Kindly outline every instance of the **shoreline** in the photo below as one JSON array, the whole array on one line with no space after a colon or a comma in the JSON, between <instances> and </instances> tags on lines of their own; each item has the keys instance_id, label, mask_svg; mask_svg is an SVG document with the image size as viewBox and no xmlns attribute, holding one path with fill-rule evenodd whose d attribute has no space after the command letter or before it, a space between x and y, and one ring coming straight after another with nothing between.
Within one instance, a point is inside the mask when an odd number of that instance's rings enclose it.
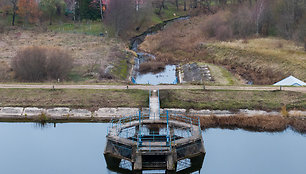
<instances>
[{"instance_id":1,"label":"shoreline","mask_svg":"<svg viewBox=\"0 0 306 174\"><path fill-rule=\"evenodd\" d=\"M239 128L251 131L260 132L280 132L285 130L288 128L292 128L293 130L302 134L306 133L306 111L290 110L287 115L284 115L280 112L275 111L269 112L261 110L248 110L242 109L238 112L234 112L225 110L193 110L166 108L160 110L160 113L165 113L166 109L169 114L180 114L192 116L199 116L201 124L201 129L204 130L210 128L235 129ZM123 116L138 115L139 113L139 108L100 108L95 111L91 111L84 109L56 108L49 109L28 107L27 108L17 107L2 107L0 110L0 122L27 122L40 123L43 125L47 123L71 123L75 122L90 123L107 123L115 118L119 118ZM146 114L149 112L149 108L142 108L142 113Z\"/></svg>"}]
</instances>

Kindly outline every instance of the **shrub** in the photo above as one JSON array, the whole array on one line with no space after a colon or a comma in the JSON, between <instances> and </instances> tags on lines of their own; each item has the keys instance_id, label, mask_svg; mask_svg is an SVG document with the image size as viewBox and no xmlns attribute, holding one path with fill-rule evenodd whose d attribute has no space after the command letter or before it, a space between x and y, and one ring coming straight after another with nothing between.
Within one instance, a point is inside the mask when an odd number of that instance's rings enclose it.
<instances>
[{"instance_id":1,"label":"shrub","mask_svg":"<svg viewBox=\"0 0 306 174\"><path fill-rule=\"evenodd\" d=\"M202 28L203 31L205 36L210 38L215 37L216 37L217 33L217 29L222 26L225 27L227 24L228 26L227 18L230 14L230 12L226 12L222 11L220 12L208 17L205 21L205 23L203 27Z\"/></svg>"},{"instance_id":2,"label":"shrub","mask_svg":"<svg viewBox=\"0 0 306 174\"><path fill-rule=\"evenodd\" d=\"M72 63L73 61L71 57L68 53L61 51L63 50L57 49L49 49L48 52L47 56L46 67L47 77L50 79L62 79L66 78L68 74L72 68Z\"/></svg>"},{"instance_id":3,"label":"shrub","mask_svg":"<svg viewBox=\"0 0 306 174\"><path fill-rule=\"evenodd\" d=\"M12 59L12 67L15 73L15 77L21 80L28 81L41 81L49 79L53 79L57 80L59 78L65 78L68 72L71 70L73 61L71 57L66 53L58 49L53 48L49 49L40 47L30 47L18 52L16 56Z\"/></svg>"},{"instance_id":4,"label":"shrub","mask_svg":"<svg viewBox=\"0 0 306 174\"><path fill-rule=\"evenodd\" d=\"M5 64L7 63L3 61L1 62L0 63L0 82L8 80L10 77L9 71L10 71L7 64Z\"/></svg>"},{"instance_id":5,"label":"shrub","mask_svg":"<svg viewBox=\"0 0 306 174\"><path fill-rule=\"evenodd\" d=\"M231 39L233 37L232 30L229 26L223 25L221 26L218 28L217 27L216 34L216 39L223 41L225 41Z\"/></svg>"},{"instance_id":6,"label":"shrub","mask_svg":"<svg viewBox=\"0 0 306 174\"><path fill-rule=\"evenodd\" d=\"M14 56L12 63L12 67L15 73L15 75L18 79L22 80L31 81L39 81L45 79L46 77L45 64L46 66L46 57L47 57L45 48L35 47L30 47L18 52L16 56L15 58Z\"/></svg>"}]
</instances>

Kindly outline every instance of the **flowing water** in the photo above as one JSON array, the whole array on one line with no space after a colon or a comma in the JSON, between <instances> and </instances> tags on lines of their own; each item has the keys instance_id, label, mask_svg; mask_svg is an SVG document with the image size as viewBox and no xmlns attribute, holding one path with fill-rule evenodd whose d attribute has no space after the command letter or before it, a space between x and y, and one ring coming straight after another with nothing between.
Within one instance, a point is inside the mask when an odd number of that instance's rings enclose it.
<instances>
[{"instance_id":1,"label":"flowing water","mask_svg":"<svg viewBox=\"0 0 306 174\"><path fill-rule=\"evenodd\" d=\"M67 174L71 173L76 174L98 174L115 173L107 170L103 154L106 142L107 124L103 123L72 123L56 124L56 127L52 124L42 127L33 123L0 123L0 173L7 174ZM233 174L270 174L274 173L281 174L304 174L306 170L306 136L296 133L291 130L287 130L281 133L268 133L250 132L242 130L208 129L203 134L205 148L207 153L204 162L201 173L210 174L218 174L222 173Z\"/></svg>"},{"instance_id":2,"label":"flowing water","mask_svg":"<svg viewBox=\"0 0 306 174\"><path fill-rule=\"evenodd\" d=\"M149 84L153 85L164 84L177 84L178 82L176 72L176 65L168 65L166 66L164 71L157 73L149 73L141 74L137 71L141 63L146 62L150 60L154 60L155 56L154 55L142 52L139 52L138 47L144 40L146 36L154 34L158 31L161 30L169 24L175 21L184 20L189 19L188 15L187 17L181 17L167 21L164 22L150 28L145 32L142 34L131 39L131 49L137 53L137 57L135 57L135 63L133 69L131 81L135 84Z\"/></svg>"}]
</instances>

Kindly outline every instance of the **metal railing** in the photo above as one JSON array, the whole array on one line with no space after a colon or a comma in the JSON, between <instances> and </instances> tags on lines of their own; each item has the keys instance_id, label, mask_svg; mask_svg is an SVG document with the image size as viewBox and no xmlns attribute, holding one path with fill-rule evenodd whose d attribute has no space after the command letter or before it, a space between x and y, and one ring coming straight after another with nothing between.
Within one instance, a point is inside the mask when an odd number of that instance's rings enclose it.
<instances>
[{"instance_id":1,"label":"metal railing","mask_svg":"<svg viewBox=\"0 0 306 174\"><path fill-rule=\"evenodd\" d=\"M148 147L150 152L152 148L153 149L157 149L155 148L159 146L161 151L165 150L165 147L167 147L171 150L172 141L174 144L177 137L170 134L169 124L169 120L173 120L186 123L191 125L195 125L199 127L199 131L201 135L201 132L200 121L199 117L189 117L185 115L176 113L170 113L167 111L159 116L159 119L163 119L167 121L166 128L166 134L161 134L163 135L151 133L147 134L143 131L142 127L144 119L145 120L149 120L150 118L150 113L148 114L142 114L140 110L138 114L139 115L136 115L118 118L112 120L108 129L108 135L110 129L115 130L115 134L118 135L120 134L127 135L123 138L127 138L132 137L137 140L137 148L139 149L143 147ZM138 121L139 127L139 128L138 132L134 131L134 132L131 131L129 132L128 126L126 130L122 129L122 125L126 125L129 124L132 126L132 121ZM153 143L163 139L164 144L160 143L160 144ZM128 132L122 132L123 130ZM189 136L188 134L187 137Z\"/></svg>"}]
</instances>

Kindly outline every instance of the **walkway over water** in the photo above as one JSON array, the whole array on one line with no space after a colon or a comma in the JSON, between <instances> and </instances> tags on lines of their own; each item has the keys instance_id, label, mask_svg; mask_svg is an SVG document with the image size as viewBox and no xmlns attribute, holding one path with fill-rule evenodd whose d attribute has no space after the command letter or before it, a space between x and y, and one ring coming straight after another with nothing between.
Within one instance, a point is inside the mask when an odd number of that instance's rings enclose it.
<instances>
[{"instance_id":1,"label":"walkway over water","mask_svg":"<svg viewBox=\"0 0 306 174\"><path fill-rule=\"evenodd\" d=\"M159 119L160 117L160 105L159 94L159 90L154 90L151 92L150 90L149 95L149 99L150 115L150 119Z\"/></svg>"}]
</instances>

